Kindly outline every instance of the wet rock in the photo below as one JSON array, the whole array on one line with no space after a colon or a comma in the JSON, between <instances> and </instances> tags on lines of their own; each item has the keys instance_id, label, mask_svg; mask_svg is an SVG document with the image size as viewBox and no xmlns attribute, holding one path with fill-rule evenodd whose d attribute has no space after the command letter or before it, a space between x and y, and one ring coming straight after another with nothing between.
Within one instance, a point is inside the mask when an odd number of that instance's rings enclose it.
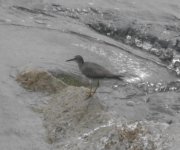
<instances>
[{"instance_id":1,"label":"wet rock","mask_svg":"<svg viewBox=\"0 0 180 150\"><path fill-rule=\"evenodd\" d=\"M170 107L178 113L180 112L180 104L174 104Z\"/></svg>"},{"instance_id":2,"label":"wet rock","mask_svg":"<svg viewBox=\"0 0 180 150\"><path fill-rule=\"evenodd\" d=\"M55 17L59 15L72 18L77 19L99 33L105 35L114 39L130 45L144 50L158 57L164 61L171 61L173 57L173 53L172 53L171 49L179 51L179 40L177 40L175 46L172 46L172 41L170 38L166 38L162 35L160 36L161 32L166 32L167 28L169 33L171 34L173 26L169 29L170 26L167 24L163 25L155 24L152 22L148 23L141 21L134 20L134 18L124 16L118 11L109 9L105 10L93 8L92 7L88 8L68 8L62 5L56 4L51 4L45 9L31 9L19 6L14 6L11 8L26 12L36 14L41 14L45 16L51 17ZM176 26L173 27L176 28Z\"/></svg>"},{"instance_id":3,"label":"wet rock","mask_svg":"<svg viewBox=\"0 0 180 150\"><path fill-rule=\"evenodd\" d=\"M179 68L180 66L180 61L175 61L174 66L175 68Z\"/></svg>"},{"instance_id":4,"label":"wet rock","mask_svg":"<svg viewBox=\"0 0 180 150\"><path fill-rule=\"evenodd\" d=\"M167 122L167 120L173 120L173 122L178 120L179 118L179 116L177 114L180 109L180 107L179 94L175 92L171 92L171 94L167 93L160 93L154 94L148 97L149 101L147 104L148 108L149 107L151 114L150 113L147 119L150 120L156 120L160 121Z\"/></svg>"},{"instance_id":5,"label":"wet rock","mask_svg":"<svg viewBox=\"0 0 180 150\"><path fill-rule=\"evenodd\" d=\"M52 7L56 9L58 11L66 12L67 11L71 11L69 9L64 7L61 5L56 4L52 4Z\"/></svg>"},{"instance_id":6,"label":"wet rock","mask_svg":"<svg viewBox=\"0 0 180 150\"><path fill-rule=\"evenodd\" d=\"M168 124L172 124L173 122L173 120L168 120L167 122Z\"/></svg>"},{"instance_id":7,"label":"wet rock","mask_svg":"<svg viewBox=\"0 0 180 150\"><path fill-rule=\"evenodd\" d=\"M178 38L176 41L175 47L174 47L176 51L180 52L180 40Z\"/></svg>"},{"instance_id":8,"label":"wet rock","mask_svg":"<svg viewBox=\"0 0 180 150\"><path fill-rule=\"evenodd\" d=\"M170 67L175 70L177 76L179 76L180 74L180 58L179 57L175 57L172 61L172 63Z\"/></svg>"},{"instance_id":9,"label":"wet rock","mask_svg":"<svg viewBox=\"0 0 180 150\"><path fill-rule=\"evenodd\" d=\"M168 49L171 45L171 41L165 40L158 40L158 42L163 49Z\"/></svg>"},{"instance_id":10,"label":"wet rock","mask_svg":"<svg viewBox=\"0 0 180 150\"><path fill-rule=\"evenodd\" d=\"M141 149L145 147L150 150L156 148L156 144L151 137L153 137L152 133L146 132L147 130L144 125L138 125L138 123L120 126L116 126L113 121L109 120L111 117L106 114L104 107L97 99L86 99L86 94L88 89L81 87L72 87L70 86L63 90L59 93L53 96L48 105L44 107L44 124L47 129L49 143L53 143L54 148L75 149L87 149L91 150L100 148L103 150L115 149L113 150L120 149L125 150L129 147ZM144 142L143 138L148 138L148 141Z\"/></svg>"},{"instance_id":11,"label":"wet rock","mask_svg":"<svg viewBox=\"0 0 180 150\"><path fill-rule=\"evenodd\" d=\"M166 26L154 24L153 22L151 23L139 22L130 17L128 18L123 16L118 12L114 10L100 10L98 14L90 13L85 17L81 16L81 20L87 25L94 30L101 34L105 35L114 39L135 47L137 47L146 51L160 58L161 60L166 61L171 61L173 57L173 51L174 49L178 49L178 41L176 45L177 46L172 46L173 41L169 38L165 38L165 36L160 35L161 33L166 31ZM173 33L171 30L170 34Z\"/></svg>"},{"instance_id":12,"label":"wet rock","mask_svg":"<svg viewBox=\"0 0 180 150\"><path fill-rule=\"evenodd\" d=\"M140 149L153 150L158 149L159 146L163 147L163 143L164 139L162 138L163 136L158 136L157 138L157 134L162 135L162 133L161 132L167 128L167 126L162 124L156 124L152 122L134 122L136 123L131 123L119 125L114 125L105 127L102 129L97 130L92 134L88 135L88 140L85 144L86 148L90 149L90 150L94 148L95 149L108 150L142 150ZM91 147L89 146L89 142L92 143Z\"/></svg>"},{"instance_id":13,"label":"wet rock","mask_svg":"<svg viewBox=\"0 0 180 150\"><path fill-rule=\"evenodd\" d=\"M167 89L170 91L177 90L177 92L180 88L180 81L172 81L174 82L169 82L167 85Z\"/></svg>"},{"instance_id":14,"label":"wet rock","mask_svg":"<svg viewBox=\"0 0 180 150\"><path fill-rule=\"evenodd\" d=\"M59 93L53 96L46 108L45 106L44 109L44 124L48 132L48 139L49 143L55 143L60 140L62 142L58 144L60 144L64 145L68 143L66 143L72 135L74 136L78 135L89 128L89 129L97 126L106 122L108 118L105 114L103 105L97 100L93 99L87 99L87 93L89 89L82 87L77 87L69 86L63 90Z\"/></svg>"},{"instance_id":15,"label":"wet rock","mask_svg":"<svg viewBox=\"0 0 180 150\"><path fill-rule=\"evenodd\" d=\"M144 93L148 93L148 94L160 92L164 92L175 91L179 91L180 87L180 81L170 81L172 82L162 83L160 82L155 84L153 83L148 83L150 82L144 83L140 83L136 85L140 90L144 91Z\"/></svg>"},{"instance_id":16,"label":"wet rock","mask_svg":"<svg viewBox=\"0 0 180 150\"><path fill-rule=\"evenodd\" d=\"M12 6L13 9L16 9L21 11L30 13L35 14L39 14L50 17L55 17L55 16L49 13L44 10L40 9L30 9L25 7L19 6Z\"/></svg>"},{"instance_id":17,"label":"wet rock","mask_svg":"<svg viewBox=\"0 0 180 150\"><path fill-rule=\"evenodd\" d=\"M180 129L179 131L180 125L179 123L174 123L170 125L168 129L168 130L165 131L165 134L168 135L169 138L172 142L173 140L173 142L172 146L168 149L168 148L165 149L170 150L178 150L180 146L180 135L179 137L180 133Z\"/></svg>"},{"instance_id":18,"label":"wet rock","mask_svg":"<svg viewBox=\"0 0 180 150\"><path fill-rule=\"evenodd\" d=\"M171 61L173 59L174 53L173 55L173 50L168 48L168 49L163 50L162 53L159 58L164 61Z\"/></svg>"},{"instance_id":19,"label":"wet rock","mask_svg":"<svg viewBox=\"0 0 180 150\"><path fill-rule=\"evenodd\" d=\"M165 107L166 106L157 105L159 104L150 106L150 109L154 111L160 112L161 113L165 113L169 115L174 116L175 115L172 110Z\"/></svg>"},{"instance_id":20,"label":"wet rock","mask_svg":"<svg viewBox=\"0 0 180 150\"><path fill-rule=\"evenodd\" d=\"M43 92L54 93L63 89L67 86L65 83L60 80L57 79L51 75L51 74L44 70L40 69L27 69L21 72L17 75L16 80L18 82L25 88L32 91L38 91Z\"/></svg>"},{"instance_id":21,"label":"wet rock","mask_svg":"<svg viewBox=\"0 0 180 150\"><path fill-rule=\"evenodd\" d=\"M136 123L138 124L134 124L134 126L129 125L125 125L121 127L117 128L118 135L119 141L119 145L120 145L119 149L121 149L121 145L124 149L124 150L129 149L143 149L145 146L147 150L150 149L148 150L152 149L156 149L156 146L154 142L150 140L148 141L146 147L144 144L142 139L140 139L144 137L142 136L146 136L147 133L146 132L144 126L141 126L143 125Z\"/></svg>"},{"instance_id":22,"label":"wet rock","mask_svg":"<svg viewBox=\"0 0 180 150\"><path fill-rule=\"evenodd\" d=\"M169 23L162 25L158 23L151 22L147 22L142 20L135 20L134 17L129 17L122 15L120 11L108 9L104 10L98 8L98 9L90 7L88 8L68 8L62 5L56 4L51 4L45 9L31 9L19 6L14 6L11 8L26 12L36 14L41 14L45 16L51 17L55 17L59 15L72 18L77 19L99 33L105 35L114 39L130 45L144 50L158 57L164 61L171 61L173 57L173 52L172 54L171 49L179 51L180 47L179 40L176 40L175 46L172 46L171 34L174 34L174 32L177 27L169 24ZM167 31L169 36L166 38L165 34Z\"/></svg>"},{"instance_id":23,"label":"wet rock","mask_svg":"<svg viewBox=\"0 0 180 150\"><path fill-rule=\"evenodd\" d=\"M150 53L151 53L159 57L160 56L162 55L162 50L155 47L154 47L150 49Z\"/></svg>"},{"instance_id":24,"label":"wet rock","mask_svg":"<svg viewBox=\"0 0 180 150\"><path fill-rule=\"evenodd\" d=\"M136 96L144 95L144 92L143 92L135 87L136 86L129 84L131 85L126 84L128 85L125 85L124 89L125 88L126 95L126 99L130 99Z\"/></svg>"},{"instance_id":25,"label":"wet rock","mask_svg":"<svg viewBox=\"0 0 180 150\"><path fill-rule=\"evenodd\" d=\"M129 106L133 107L135 104L133 101L128 101L127 100L126 105Z\"/></svg>"}]
</instances>

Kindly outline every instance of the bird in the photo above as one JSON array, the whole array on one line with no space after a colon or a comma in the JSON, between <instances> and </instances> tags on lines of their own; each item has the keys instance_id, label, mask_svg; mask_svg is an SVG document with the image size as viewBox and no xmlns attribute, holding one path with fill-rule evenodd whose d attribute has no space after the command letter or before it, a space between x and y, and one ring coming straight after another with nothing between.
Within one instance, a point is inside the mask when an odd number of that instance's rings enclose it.
<instances>
[{"instance_id":1,"label":"bird","mask_svg":"<svg viewBox=\"0 0 180 150\"><path fill-rule=\"evenodd\" d=\"M91 85L89 97L93 95L96 91L99 86L99 81L101 79L116 79L122 81L123 81L123 77L125 76L121 75L114 74L102 66L96 63L92 62L88 62L84 61L83 57L79 55L77 55L73 58L65 61L68 61L66 62L71 61L75 61L78 65L79 69L83 75L85 75L88 79L93 80L95 80L96 78L97 82L98 80L97 85L94 91L92 93L92 82Z\"/></svg>"}]
</instances>

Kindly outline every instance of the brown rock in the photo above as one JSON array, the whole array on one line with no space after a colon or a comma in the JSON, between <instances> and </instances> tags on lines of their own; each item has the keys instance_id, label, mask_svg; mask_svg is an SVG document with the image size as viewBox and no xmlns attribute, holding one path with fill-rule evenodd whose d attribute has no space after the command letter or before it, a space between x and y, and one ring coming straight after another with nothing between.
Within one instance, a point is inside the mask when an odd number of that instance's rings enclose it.
<instances>
[{"instance_id":1,"label":"brown rock","mask_svg":"<svg viewBox=\"0 0 180 150\"><path fill-rule=\"evenodd\" d=\"M52 93L56 92L65 88L66 86L66 84L60 80L59 80L54 77L48 72L44 70L40 69L26 69L26 70L22 72L17 75L16 80L17 81L25 88L34 91L38 91Z\"/></svg>"}]
</instances>

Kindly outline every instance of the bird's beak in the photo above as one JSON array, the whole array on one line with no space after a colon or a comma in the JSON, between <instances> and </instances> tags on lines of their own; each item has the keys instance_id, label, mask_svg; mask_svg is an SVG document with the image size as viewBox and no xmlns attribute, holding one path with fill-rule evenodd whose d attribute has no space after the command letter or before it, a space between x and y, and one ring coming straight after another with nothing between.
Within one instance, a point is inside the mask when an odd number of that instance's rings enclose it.
<instances>
[{"instance_id":1,"label":"bird's beak","mask_svg":"<svg viewBox=\"0 0 180 150\"><path fill-rule=\"evenodd\" d=\"M75 58L67 60L66 61L66 62L71 61L75 61Z\"/></svg>"}]
</instances>

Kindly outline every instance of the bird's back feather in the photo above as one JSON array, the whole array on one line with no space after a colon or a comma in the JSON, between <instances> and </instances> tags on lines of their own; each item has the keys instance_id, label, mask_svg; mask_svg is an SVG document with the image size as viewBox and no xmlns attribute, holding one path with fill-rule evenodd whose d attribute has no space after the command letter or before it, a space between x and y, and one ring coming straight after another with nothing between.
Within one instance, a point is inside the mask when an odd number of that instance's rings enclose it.
<instances>
[{"instance_id":1,"label":"bird's back feather","mask_svg":"<svg viewBox=\"0 0 180 150\"><path fill-rule=\"evenodd\" d=\"M121 75L116 75L112 74L109 70L106 69L102 66L95 63L89 62L84 62L84 63L80 68L81 72L86 76L89 78L112 78L121 80L122 75L121 77Z\"/></svg>"}]
</instances>

